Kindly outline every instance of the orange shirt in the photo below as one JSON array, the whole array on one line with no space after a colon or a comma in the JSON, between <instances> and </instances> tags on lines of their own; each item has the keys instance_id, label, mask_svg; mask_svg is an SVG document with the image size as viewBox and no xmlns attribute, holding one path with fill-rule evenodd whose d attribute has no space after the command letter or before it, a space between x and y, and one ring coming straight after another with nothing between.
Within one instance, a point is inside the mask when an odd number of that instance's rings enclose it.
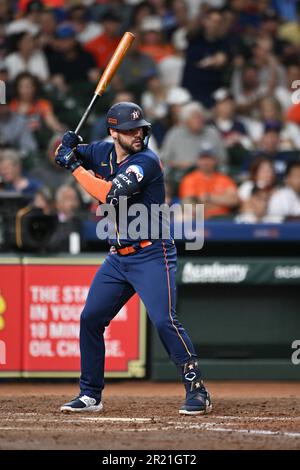
<instances>
[{"instance_id":1,"label":"orange shirt","mask_svg":"<svg viewBox=\"0 0 300 470\"><path fill-rule=\"evenodd\" d=\"M39 99L35 101L34 101L28 110L26 114L26 116L40 115L44 119L46 115L49 111L52 111L52 106L50 102L50 101L43 99ZM18 100L16 99L15 99L11 101L9 105L10 109L14 112L20 112L19 109L20 104Z\"/></svg>"},{"instance_id":2,"label":"orange shirt","mask_svg":"<svg viewBox=\"0 0 300 470\"><path fill-rule=\"evenodd\" d=\"M92 54L97 63L97 64L100 69L104 69L108 63L116 48L118 44L120 39L119 37L111 38L104 33L94 39L88 42L84 45L84 49L88 52Z\"/></svg>"},{"instance_id":3,"label":"orange shirt","mask_svg":"<svg viewBox=\"0 0 300 470\"><path fill-rule=\"evenodd\" d=\"M139 48L140 51L145 54L150 55L155 62L158 63L165 58L174 55L175 51L174 47L170 45L166 44L167 45L148 45L144 44L146 45L141 45Z\"/></svg>"},{"instance_id":4,"label":"orange shirt","mask_svg":"<svg viewBox=\"0 0 300 470\"><path fill-rule=\"evenodd\" d=\"M228 176L216 172L209 176L204 174L198 170L195 170L183 178L179 188L179 197L182 199L191 197L200 198L206 194L213 195L221 195L227 192L228 189L238 190L234 181ZM226 215L230 212L230 208L222 206L212 205L209 204L204 208L205 212L205 218L222 215Z\"/></svg>"},{"instance_id":5,"label":"orange shirt","mask_svg":"<svg viewBox=\"0 0 300 470\"><path fill-rule=\"evenodd\" d=\"M62 8L64 7L65 1L63 0L43 0L42 2L45 7L52 8ZM24 12L30 0L19 0L18 5L18 9Z\"/></svg>"}]
</instances>

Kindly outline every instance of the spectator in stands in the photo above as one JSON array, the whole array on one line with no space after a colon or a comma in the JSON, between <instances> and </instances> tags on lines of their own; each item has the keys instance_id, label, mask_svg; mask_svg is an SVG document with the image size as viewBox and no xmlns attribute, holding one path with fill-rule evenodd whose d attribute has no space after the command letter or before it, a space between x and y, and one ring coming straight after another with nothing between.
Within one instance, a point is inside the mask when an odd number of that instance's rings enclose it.
<instances>
[{"instance_id":1,"label":"spectator in stands","mask_svg":"<svg viewBox=\"0 0 300 470\"><path fill-rule=\"evenodd\" d=\"M115 14L118 18L119 24L119 33L125 31L131 31L132 19L133 5L137 1L125 0L102 0L94 2L90 10L91 17L96 19L102 22L102 19L107 15ZM90 0L86 0L84 3L88 4L93 2Z\"/></svg>"},{"instance_id":2,"label":"spectator in stands","mask_svg":"<svg viewBox=\"0 0 300 470\"><path fill-rule=\"evenodd\" d=\"M58 166L55 162L55 152L56 148L60 145L61 141L61 134L55 134L50 140L47 148L45 152L45 158L32 168L28 173L31 178L38 179L42 184L48 186L53 192L60 186L64 184L71 184L73 181L72 175L67 172L62 172Z\"/></svg>"},{"instance_id":3,"label":"spectator in stands","mask_svg":"<svg viewBox=\"0 0 300 470\"><path fill-rule=\"evenodd\" d=\"M6 66L4 60L0 59L0 104L5 104L9 99L11 91L11 83L8 82L8 71Z\"/></svg>"},{"instance_id":4,"label":"spectator in stands","mask_svg":"<svg viewBox=\"0 0 300 470\"><path fill-rule=\"evenodd\" d=\"M35 194L32 203L33 207L42 210L43 214L48 215L53 214L54 212L54 197L53 193L49 187L45 186L39 188Z\"/></svg>"},{"instance_id":5,"label":"spectator in stands","mask_svg":"<svg viewBox=\"0 0 300 470\"><path fill-rule=\"evenodd\" d=\"M76 39L76 32L71 26L64 24L58 27L56 32L57 38L56 44L57 52L49 63L53 81L56 85L60 82L65 85L76 82L84 82L94 78L94 74L99 78L99 73L96 68L96 64L91 54L83 50Z\"/></svg>"},{"instance_id":6,"label":"spectator in stands","mask_svg":"<svg viewBox=\"0 0 300 470\"><path fill-rule=\"evenodd\" d=\"M252 224L266 222L275 222L274 217L270 217L267 213L269 200L270 200L270 191L254 186L251 191L251 195L242 205L240 209L239 214L235 217L235 221L239 223L245 223Z\"/></svg>"},{"instance_id":7,"label":"spectator in stands","mask_svg":"<svg viewBox=\"0 0 300 470\"><path fill-rule=\"evenodd\" d=\"M8 42L8 38L6 33L5 24L1 24L0 22L0 58L1 62L5 60L4 59L6 56L8 52L9 45Z\"/></svg>"},{"instance_id":8,"label":"spectator in stands","mask_svg":"<svg viewBox=\"0 0 300 470\"><path fill-rule=\"evenodd\" d=\"M237 187L234 181L228 176L217 171L218 159L216 150L209 144L203 145L198 154L197 169L184 177L179 188L179 196L183 203L204 203L204 214L205 218L224 216L229 216L232 210L237 207L239 201L238 196Z\"/></svg>"},{"instance_id":9,"label":"spectator in stands","mask_svg":"<svg viewBox=\"0 0 300 470\"><path fill-rule=\"evenodd\" d=\"M115 50L119 42L120 38L119 31L120 23L121 19L119 15L112 11L109 11L103 15L101 19L101 25L103 29L102 33L94 39L85 43L84 47L86 51L93 55L95 61L100 69L104 70Z\"/></svg>"},{"instance_id":10,"label":"spectator in stands","mask_svg":"<svg viewBox=\"0 0 300 470\"><path fill-rule=\"evenodd\" d=\"M232 88L235 99L236 97L239 112L247 113L249 110L254 118L256 100L273 93L274 89L279 86L285 86L286 80L285 70L279 62L278 58L274 55L273 46L273 42L270 36L261 35L256 41L254 46L251 51L252 55L251 60L251 67L248 65L241 68L236 66L232 78Z\"/></svg>"},{"instance_id":11,"label":"spectator in stands","mask_svg":"<svg viewBox=\"0 0 300 470\"><path fill-rule=\"evenodd\" d=\"M135 32L136 38L127 52L124 59L121 64L117 74L117 78L119 82L118 87L120 89L125 89L133 92L138 98L146 87L146 78L157 73L157 67L153 59L149 55L145 54L140 51L140 36L138 32Z\"/></svg>"},{"instance_id":12,"label":"spectator in stands","mask_svg":"<svg viewBox=\"0 0 300 470\"><path fill-rule=\"evenodd\" d=\"M158 69L161 80L163 85L168 88L173 87L177 87L181 86L184 66L185 64L185 60L184 56L182 52L174 49L174 53L162 59L158 64Z\"/></svg>"},{"instance_id":13,"label":"spectator in stands","mask_svg":"<svg viewBox=\"0 0 300 470\"><path fill-rule=\"evenodd\" d=\"M246 201L251 197L252 191L255 187L272 193L276 187L276 176L274 167L272 162L267 158L263 156L258 156L253 160L251 164L250 169L249 179L246 180L239 186L238 191L239 197L241 201Z\"/></svg>"},{"instance_id":14,"label":"spectator in stands","mask_svg":"<svg viewBox=\"0 0 300 470\"><path fill-rule=\"evenodd\" d=\"M265 130L260 142L258 146L258 153L264 154L268 158L272 161L275 169L276 174L280 180L284 174L286 170L287 164L289 161L294 160L296 156L296 152L286 152L280 150L280 138L281 126L276 123L269 122L265 126Z\"/></svg>"},{"instance_id":15,"label":"spectator in stands","mask_svg":"<svg viewBox=\"0 0 300 470\"><path fill-rule=\"evenodd\" d=\"M299 132L300 120L300 83L299 79L300 75L300 65L294 64L288 67L287 71L287 75L289 79L289 87L287 90L279 89L277 91L277 96L280 101L285 100L284 102L287 110L287 116L286 114L287 121L296 124Z\"/></svg>"},{"instance_id":16,"label":"spectator in stands","mask_svg":"<svg viewBox=\"0 0 300 470\"><path fill-rule=\"evenodd\" d=\"M270 200L268 210L268 214L271 216L276 216L281 217L281 220L285 220L287 218L300 217L300 161L290 162L287 168L285 178L285 186L274 193Z\"/></svg>"},{"instance_id":17,"label":"spectator in stands","mask_svg":"<svg viewBox=\"0 0 300 470\"><path fill-rule=\"evenodd\" d=\"M295 120L289 119L292 114L294 100L293 102L293 96L299 88L300 83L298 83L300 75L300 65L296 63L292 63L286 66L286 84L283 86L279 86L275 88L274 92L274 96L280 104L283 111L288 111L288 116L287 114L288 119L292 122ZM299 119L295 121L296 125L300 123L300 116ZM299 97L299 90L298 95Z\"/></svg>"},{"instance_id":18,"label":"spectator in stands","mask_svg":"<svg viewBox=\"0 0 300 470\"><path fill-rule=\"evenodd\" d=\"M284 67L280 63L278 59L274 53L274 46L273 41L270 35L265 34L261 33L261 34L256 41L254 46L252 50L253 55L252 60L258 71L258 76L260 84L267 84L269 91L273 91L275 87L281 85L285 85L286 78L285 73Z\"/></svg>"},{"instance_id":19,"label":"spectator in stands","mask_svg":"<svg viewBox=\"0 0 300 470\"><path fill-rule=\"evenodd\" d=\"M269 91L267 83L260 83L258 75L258 69L253 63L248 63L241 67L236 67L233 73L231 81L231 89L236 105L236 110L238 114L242 114L245 117L257 118L257 105L260 99L268 95Z\"/></svg>"},{"instance_id":20,"label":"spectator in stands","mask_svg":"<svg viewBox=\"0 0 300 470\"><path fill-rule=\"evenodd\" d=\"M158 76L155 74L148 77L147 82L147 86L146 91L142 94L141 99L141 105L145 113L147 119L151 122L152 128L152 132L155 137L160 145L163 139L165 132L165 120L167 115L168 109L166 100L167 96L167 90L162 84Z\"/></svg>"},{"instance_id":21,"label":"spectator in stands","mask_svg":"<svg viewBox=\"0 0 300 470\"><path fill-rule=\"evenodd\" d=\"M12 149L5 149L0 152L0 179L2 179L3 189L9 191L15 191L24 194L33 196L40 187L41 185L39 181L31 178L26 177L23 175L21 157L20 153L16 150Z\"/></svg>"},{"instance_id":22,"label":"spectator in stands","mask_svg":"<svg viewBox=\"0 0 300 470\"><path fill-rule=\"evenodd\" d=\"M40 22L40 30L37 39L39 47L43 50L49 63L49 59L54 52L55 46L56 32L57 26L57 22L55 14L53 10L45 10L41 13Z\"/></svg>"},{"instance_id":23,"label":"spectator in stands","mask_svg":"<svg viewBox=\"0 0 300 470\"><path fill-rule=\"evenodd\" d=\"M0 16L2 23L7 25L10 23L11 23L13 15L13 11L11 2L8 0L1 0L0 3Z\"/></svg>"},{"instance_id":24,"label":"spectator in stands","mask_svg":"<svg viewBox=\"0 0 300 470\"><path fill-rule=\"evenodd\" d=\"M50 246L61 251L69 251L70 245L70 233L80 233L80 219L78 215L80 207L80 200L77 192L73 186L63 185L57 189L55 196L55 210L59 222L56 231L52 237Z\"/></svg>"},{"instance_id":25,"label":"spectator in stands","mask_svg":"<svg viewBox=\"0 0 300 470\"><path fill-rule=\"evenodd\" d=\"M260 140L261 140L266 128L271 128L278 129L279 133L279 149L283 151L291 151L296 149L300 149L300 138L297 126L293 123L285 121L279 101L272 96L269 95L257 101L256 110L257 118L241 118L256 147L259 145Z\"/></svg>"},{"instance_id":26,"label":"spectator in stands","mask_svg":"<svg viewBox=\"0 0 300 470\"><path fill-rule=\"evenodd\" d=\"M67 223L72 221L76 215L80 207L80 202L77 191L71 186L65 185L61 185L57 190L55 196L55 201L58 218L61 223Z\"/></svg>"},{"instance_id":27,"label":"spectator in stands","mask_svg":"<svg viewBox=\"0 0 300 470\"><path fill-rule=\"evenodd\" d=\"M20 18L18 18L8 24L7 31L8 35L17 34L23 32L27 32L35 35L39 32L40 26L41 15L44 9L43 2L39 0L28 1L24 11L24 15Z\"/></svg>"},{"instance_id":28,"label":"spectator in stands","mask_svg":"<svg viewBox=\"0 0 300 470\"><path fill-rule=\"evenodd\" d=\"M268 8L263 14L261 19L260 30L262 33L272 38L274 54L281 57L285 56L286 51L289 46L288 42L280 38L279 31L280 22L280 18L274 9Z\"/></svg>"},{"instance_id":29,"label":"spectator in stands","mask_svg":"<svg viewBox=\"0 0 300 470\"><path fill-rule=\"evenodd\" d=\"M226 152L222 140L218 131L212 126L206 124L204 113L204 108L198 103L193 101L183 106L181 112L181 120L180 124L175 126L168 131L163 142L162 153L162 157L168 167L181 170L186 170L190 169L196 165L199 148L203 142L213 142L216 150L216 154L221 167L224 167L226 163Z\"/></svg>"},{"instance_id":30,"label":"spectator in stands","mask_svg":"<svg viewBox=\"0 0 300 470\"><path fill-rule=\"evenodd\" d=\"M277 125L280 130L279 136L280 142L279 144L280 150L286 151L293 150L300 150L300 136L298 127L294 123L290 122L285 123L283 116L281 107L278 101L274 98L269 96L269 97L264 98L260 101L259 105L260 119L259 117L260 125L260 133L258 133L256 141L260 140L262 136L264 127L268 126L273 124L275 126Z\"/></svg>"},{"instance_id":31,"label":"spectator in stands","mask_svg":"<svg viewBox=\"0 0 300 470\"><path fill-rule=\"evenodd\" d=\"M10 103L10 110L26 117L29 127L33 133L37 133L44 125L53 132L63 132L65 128L64 125L59 122L54 113L50 101L39 97L39 91L40 85L37 78L29 73L24 72L17 76L15 83L15 93L14 98Z\"/></svg>"},{"instance_id":32,"label":"spectator in stands","mask_svg":"<svg viewBox=\"0 0 300 470\"><path fill-rule=\"evenodd\" d=\"M216 90L221 87L222 83L223 72L228 60L228 40L220 35L222 19L221 13L217 10L212 9L208 11L203 20L203 24L200 24L197 29L189 34L188 39L188 46L186 50L186 61L183 76L182 85L189 90L195 100L199 101L206 107L211 107L213 103L212 93Z\"/></svg>"},{"instance_id":33,"label":"spectator in stands","mask_svg":"<svg viewBox=\"0 0 300 470\"><path fill-rule=\"evenodd\" d=\"M155 10L155 14L161 18L164 32L169 36L174 28L176 27L176 19L173 6L170 2L166 2L166 0L150 0L150 3L154 6Z\"/></svg>"},{"instance_id":34,"label":"spectator in stands","mask_svg":"<svg viewBox=\"0 0 300 470\"><path fill-rule=\"evenodd\" d=\"M187 37L189 22L189 18L187 6L185 0L173 0L172 4L172 8L174 12L176 20L176 24L177 26L173 33L171 38L171 42L177 51L182 51L182 52L186 50L188 44Z\"/></svg>"},{"instance_id":35,"label":"spectator in stands","mask_svg":"<svg viewBox=\"0 0 300 470\"><path fill-rule=\"evenodd\" d=\"M235 111L235 103L232 96L228 90L224 88L219 88L213 95L215 103L213 118L213 124L215 125L222 137L226 148L230 149L236 146L240 146L246 149L253 148L253 144L247 133L246 127L244 125L238 118Z\"/></svg>"},{"instance_id":36,"label":"spectator in stands","mask_svg":"<svg viewBox=\"0 0 300 470\"><path fill-rule=\"evenodd\" d=\"M142 53L150 55L157 64L164 59L170 56L174 55L175 50L172 45L167 42L163 34L163 26L162 19L158 16L153 15L148 17L144 18L140 26L141 36L141 41L140 50Z\"/></svg>"},{"instance_id":37,"label":"spectator in stands","mask_svg":"<svg viewBox=\"0 0 300 470\"><path fill-rule=\"evenodd\" d=\"M8 104L0 104L0 144L3 146L13 146L18 148L22 153L25 156L31 153L36 153L37 149L37 143L30 130L27 125L26 119L22 116L10 110Z\"/></svg>"},{"instance_id":38,"label":"spectator in stands","mask_svg":"<svg viewBox=\"0 0 300 470\"><path fill-rule=\"evenodd\" d=\"M88 8L84 5L80 4L74 6L70 8L69 15L71 24L75 29L77 34L76 36L78 41L83 45L93 40L100 35L103 31L101 24L90 20Z\"/></svg>"},{"instance_id":39,"label":"spectator in stands","mask_svg":"<svg viewBox=\"0 0 300 470\"><path fill-rule=\"evenodd\" d=\"M192 98L189 92L185 89L181 87L173 87L168 90L167 94L166 101L168 108L168 127L172 127L180 124L180 118L182 107L192 101Z\"/></svg>"},{"instance_id":40,"label":"spectator in stands","mask_svg":"<svg viewBox=\"0 0 300 470\"><path fill-rule=\"evenodd\" d=\"M19 73L26 71L38 77L42 81L48 80L49 76L49 70L46 58L43 52L37 46L37 39L31 34L26 31L15 36L15 51L8 55L5 60L7 68L8 68L9 80L14 80Z\"/></svg>"}]
</instances>

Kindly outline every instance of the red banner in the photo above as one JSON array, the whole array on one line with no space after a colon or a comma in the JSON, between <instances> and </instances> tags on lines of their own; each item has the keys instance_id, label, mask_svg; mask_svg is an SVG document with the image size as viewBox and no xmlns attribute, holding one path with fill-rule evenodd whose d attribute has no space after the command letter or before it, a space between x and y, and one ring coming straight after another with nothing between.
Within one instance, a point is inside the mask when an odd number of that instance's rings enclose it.
<instances>
[{"instance_id":1,"label":"red banner","mask_svg":"<svg viewBox=\"0 0 300 470\"><path fill-rule=\"evenodd\" d=\"M27 376L34 375L47 375L47 372L58 372L78 372L80 368L79 333L79 320L91 282L99 266L85 265L24 265L24 332L23 355L23 368ZM144 376L144 371L144 347L143 342L145 331L142 331L143 324L139 298L135 295L120 311L105 332L106 356L105 369L108 376Z\"/></svg>"},{"instance_id":2,"label":"red banner","mask_svg":"<svg viewBox=\"0 0 300 470\"><path fill-rule=\"evenodd\" d=\"M0 263L0 376L15 375L19 375L21 368L21 347L22 329L21 306L21 266L12 264L2 264Z\"/></svg>"}]
</instances>

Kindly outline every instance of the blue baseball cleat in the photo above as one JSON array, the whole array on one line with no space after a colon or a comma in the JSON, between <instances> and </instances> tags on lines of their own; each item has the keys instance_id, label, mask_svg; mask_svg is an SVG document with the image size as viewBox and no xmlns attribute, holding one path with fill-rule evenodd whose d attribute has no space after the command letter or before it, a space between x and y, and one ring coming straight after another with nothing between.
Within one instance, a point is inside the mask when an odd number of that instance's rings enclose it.
<instances>
[{"instance_id":1,"label":"blue baseball cleat","mask_svg":"<svg viewBox=\"0 0 300 470\"><path fill-rule=\"evenodd\" d=\"M196 359L192 359L187 363L182 366L182 376L186 391L186 398L185 402L178 412L181 414L190 415L207 414L212 411L212 404L210 396L204 385L202 380L200 371L198 367L198 363Z\"/></svg>"},{"instance_id":2,"label":"blue baseball cleat","mask_svg":"<svg viewBox=\"0 0 300 470\"><path fill-rule=\"evenodd\" d=\"M79 396L75 398L69 402L63 405L60 409L61 412L66 412L64 413L73 412L98 412L102 410L103 406L100 400L101 399L97 400L95 398L89 397L86 395L82 395L84 396Z\"/></svg>"}]
</instances>

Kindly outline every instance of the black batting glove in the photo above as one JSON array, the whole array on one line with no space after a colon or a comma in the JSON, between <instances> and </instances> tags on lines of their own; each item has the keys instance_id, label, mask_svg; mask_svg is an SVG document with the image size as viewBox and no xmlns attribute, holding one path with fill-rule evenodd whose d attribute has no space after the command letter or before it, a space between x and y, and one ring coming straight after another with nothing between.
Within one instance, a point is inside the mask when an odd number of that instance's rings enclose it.
<instances>
[{"instance_id":1,"label":"black batting glove","mask_svg":"<svg viewBox=\"0 0 300 470\"><path fill-rule=\"evenodd\" d=\"M72 131L67 131L63 136L62 141L62 145L65 147L71 148L71 149L75 148L78 144L82 143L83 141L82 137L76 134Z\"/></svg>"},{"instance_id":2,"label":"black batting glove","mask_svg":"<svg viewBox=\"0 0 300 470\"><path fill-rule=\"evenodd\" d=\"M80 166L82 165L82 162L76 153L70 148L60 145L58 149L57 150L55 160L58 165L71 171L72 172Z\"/></svg>"}]
</instances>

